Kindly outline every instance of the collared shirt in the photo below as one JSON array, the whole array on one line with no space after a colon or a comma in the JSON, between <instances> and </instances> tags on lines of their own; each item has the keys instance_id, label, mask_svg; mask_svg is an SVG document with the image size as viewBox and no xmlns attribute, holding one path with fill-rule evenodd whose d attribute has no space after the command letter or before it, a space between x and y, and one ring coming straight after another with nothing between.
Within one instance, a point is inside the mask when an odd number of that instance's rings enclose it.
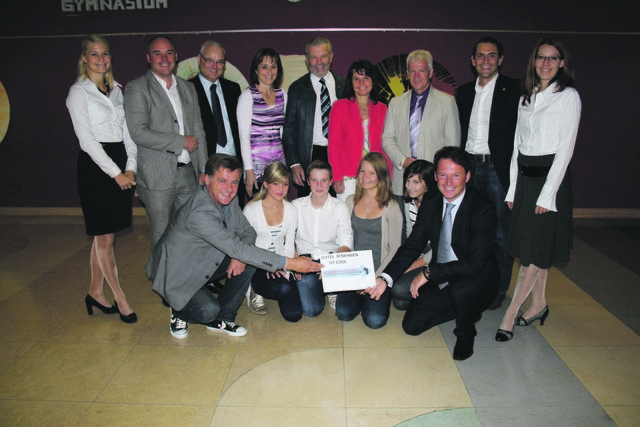
<instances>
[{"instance_id":1,"label":"collared shirt","mask_svg":"<svg viewBox=\"0 0 640 427\"><path fill-rule=\"evenodd\" d=\"M222 116L225 128L225 132L227 137L227 144L223 147L217 144L216 153L222 153L234 156L236 155L235 145L232 132L231 131L230 123L223 92L219 80L214 83L204 78L201 74L197 74L205 91L210 107L212 107L211 90L211 85L216 84L216 90L220 103Z\"/></svg>"},{"instance_id":2,"label":"collared shirt","mask_svg":"<svg viewBox=\"0 0 640 427\"><path fill-rule=\"evenodd\" d=\"M519 104L518 116L513 153L510 166L510 186L504 201L513 202L518 175L518 153L529 156L541 156L551 154L555 156L544 185L535 204L556 212L556 195L573 154L581 113L581 101L577 91L571 87L566 88L560 92L555 92L557 85L553 83L543 91L534 93L529 104L522 106L522 98Z\"/></svg>"},{"instance_id":3,"label":"collared shirt","mask_svg":"<svg viewBox=\"0 0 640 427\"><path fill-rule=\"evenodd\" d=\"M484 86L480 86L480 78L476 81L474 101L470 117L468 135L465 148L466 151L472 154L490 154L488 141L489 133L489 125L493 95L497 79L498 73L492 80Z\"/></svg>"},{"instance_id":4,"label":"collared shirt","mask_svg":"<svg viewBox=\"0 0 640 427\"><path fill-rule=\"evenodd\" d=\"M106 153L100 143L117 142L123 142L127 153L127 160L125 170L137 171L137 147L129 135L123 105L123 94L120 85L116 82L108 97L100 92L93 81L85 78L75 83L70 89L66 102L80 146L106 174L113 178L123 172Z\"/></svg>"},{"instance_id":5,"label":"collared shirt","mask_svg":"<svg viewBox=\"0 0 640 427\"><path fill-rule=\"evenodd\" d=\"M184 136L184 121L182 105L177 86L177 82L174 75L171 76L172 80L171 88L168 88L166 82L154 73L152 73L166 93L174 110L179 126L179 134ZM189 153L185 148L178 158L178 163L190 163L191 159Z\"/></svg>"},{"instance_id":6,"label":"collared shirt","mask_svg":"<svg viewBox=\"0 0 640 427\"><path fill-rule=\"evenodd\" d=\"M297 208L298 218L298 230L296 234L296 243L299 254L310 254L315 260L321 255L335 252L342 246L353 248L353 234L350 221L349 211L345 203L330 196L321 208L312 207L311 196L295 199L292 203Z\"/></svg>"},{"instance_id":7,"label":"collared shirt","mask_svg":"<svg viewBox=\"0 0 640 427\"><path fill-rule=\"evenodd\" d=\"M313 145L326 146L328 145L328 139L323 135L322 128L321 100L320 96L321 88L320 78L311 73L310 75L312 86L316 94L316 106L314 119L313 136ZM332 105L337 100L335 79L330 71L324 77Z\"/></svg>"}]
</instances>

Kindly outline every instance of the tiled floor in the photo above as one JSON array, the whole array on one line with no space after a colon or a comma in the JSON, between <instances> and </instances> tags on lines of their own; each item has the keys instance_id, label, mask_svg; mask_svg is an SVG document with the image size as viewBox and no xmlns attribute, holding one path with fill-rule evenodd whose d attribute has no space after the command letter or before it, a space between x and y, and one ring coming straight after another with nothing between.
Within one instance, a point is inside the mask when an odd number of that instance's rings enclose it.
<instances>
[{"instance_id":1,"label":"tiled floor","mask_svg":"<svg viewBox=\"0 0 640 427\"><path fill-rule=\"evenodd\" d=\"M640 415L640 337L638 333L638 231L618 230L628 248L620 253L619 244L599 250L598 228L585 221L578 230L572 264L549 274L548 299L551 313L544 327L517 328L513 342L495 343L493 336L504 311L486 312L479 324L474 357L461 363L452 361L452 322L417 337L406 336L401 329L402 312L393 310L388 326L378 331L368 330L360 319L341 324L329 308L320 317L291 324L282 320L273 301L267 301L271 312L266 316L251 315L244 304L237 319L250 330L247 336L237 339L209 332L203 326L191 325L188 339L178 341L169 335L169 312L151 290L142 268L149 252L144 217L136 217L133 229L118 236L116 250L123 286L140 320L134 325L123 324L116 316L98 313L88 317L82 300L88 288L90 239L84 235L82 218L70 216L0 216L0 426L68 425L143 426L368 426L637 426ZM609 256L617 250L622 262Z\"/></svg>"}]
</instances>

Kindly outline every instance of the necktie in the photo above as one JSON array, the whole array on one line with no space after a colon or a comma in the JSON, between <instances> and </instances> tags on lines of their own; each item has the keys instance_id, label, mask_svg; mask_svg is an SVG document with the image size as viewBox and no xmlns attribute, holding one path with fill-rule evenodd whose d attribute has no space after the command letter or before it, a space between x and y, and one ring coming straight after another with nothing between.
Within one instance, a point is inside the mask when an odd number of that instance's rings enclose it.
<instances>
[{"instance_id":1,"label":"necktie","mask_svg":"<svg viewBox=\"0 0 640 427\"><path fill-rule=\"evenodd\" d=\"M410 142L411 156L415 159L418 155L417 148L418 142L418 138L420 127L422 112L420 107L420 103L422 95L417 96L413 111L410 116L410 120L409 124L410 128Z\"/></svg>"},{"instance_id":2,"label":"necktie","mask_svg":"<svg viewBox=\"0 0 640 427\"><path fill-rule=\"evenodd\" d=\"M437 263L446 263L457 259L451 247L452 220L452 216L451 212L455 204L447 202L445 213L443 219L438 246ZM439 284L440 289L444 288L449 283L447 282Z\"/></svg>"},{"instance_id":3,"label":"necktie","mask_svg":"<svg viewBox=\"0 0 640 427\"><path fill-rule=\"evenodd\" d=\"M221 106L219 98L217 94L217 84L213 83L210 87L211 92L212 110L214 118L216 124L217 134L217 145L220 145L221 147L225 147L227 142L227 138L221 111Z\"/></svg>"},{"instance_id":4,"label":"necktie","mask_svg":"<svg viewBox=\"0 0 640 427\"><path fill-rule=\"evenodd\" d=\"M321 97L320 95L321 105L322 130L325 138L328 137L328 128L329 114L331 107L331 102L325 79L323 78L319 80L321 84Z\"/></svg>"}]
</instances>

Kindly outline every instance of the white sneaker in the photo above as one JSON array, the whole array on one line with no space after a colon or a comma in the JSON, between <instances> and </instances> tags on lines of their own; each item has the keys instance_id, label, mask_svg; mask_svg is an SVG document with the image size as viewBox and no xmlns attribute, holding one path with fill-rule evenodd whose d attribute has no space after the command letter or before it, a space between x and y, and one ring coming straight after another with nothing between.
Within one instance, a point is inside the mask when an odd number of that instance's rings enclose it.
<instances>
[{"instance_id":1,"label":"white sneaker","mask_svg":"<svg viewBox=\"0 0 640 427\"><path fill-rule=\"evenodd\" d=\"M336 308L336 306L337 294L333 293L329 293L331 294L327 294L327 300L330 307L335 310Z\"/></svg>"},{"instance_id":2,"label":"white sneaker","mask_svg":"<svg viewBox=\"0 0 640 427\"><path fill-rule=\"evenodd\" d=\"M264 315L268 314L268 309L265 304L264 299L261 295L257 294L251 289L249 304L250 311L258 315Z\"/></svg>"}]
</instances>

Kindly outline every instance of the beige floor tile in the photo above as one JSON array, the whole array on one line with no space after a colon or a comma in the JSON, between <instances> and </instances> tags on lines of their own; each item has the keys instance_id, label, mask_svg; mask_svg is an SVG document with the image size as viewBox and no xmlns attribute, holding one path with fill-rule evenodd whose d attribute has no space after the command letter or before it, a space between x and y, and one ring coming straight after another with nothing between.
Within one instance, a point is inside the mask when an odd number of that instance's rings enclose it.
<instances>
[{"instance_id":1,"label":"beige floor tile","mask_svg":"<svg viewBox=\"0 0 640 427\"><path fill-rule=\"evenodd\" d=\"M393 408L448 407L460 407L471 406L471 402L464 385L447 348L384 348L374 351L362 348L344 348L347 407L376 408L381 406Z\"/></svg>"},{"instance_id":2,"label":"beige floor tile","mask_svg":"<svg viewBox=\"0 0 640 427\"><path fill-rule=\"evenodd\" d=\"M349 322L343 322L344 347L370 347L377 348L400 347L445 347L446 345L439 328L434 328L418 336L410 336L405 333L402 328L402 321L405 312L397 310L392 307L388 323L382 328L375 330L370 329L365 325L360 316Z\"/></svg>"},{"instance_id":3,"label":"beige floor tile","mask_svg":"<svg viewBox=\"0 0 640 427\"><path fill-rule=\"evenodd\" d=\"M28 426L32 427L39 426L71 426L76 425L91 404L87 402L53 402L22 400L0 400L0 426Z\"/></svg>"},{"instance_id":4,"label":"beige floor tile","mask_svg":"<svg viewBox=\"0 0 640 427\"><path fill-rule=\"evenodd\" d=\"M238 378L257 366L279 357L300 351L300 348L282 347L284 348L264 347L238 347L231 367L228 374L224 390L231 386Z\"/></svg>"},{"instance_id":5,"label":"beige floor tile","mask_svg":"<svg viewBox=\"0 0 640 427\"><path fill-rule=\"evenodd\" d=\"M301 320L295 323L289 322L283 319L274 300L266 300L270 313L266 315L256 315L249 312L245 302L237 317L246 316L248 332L246 339L239 345L257 347L281 347L285 346L298 348L321 347L338 347L342 345L342 326L335 316L334 311L327 307L317 318L308 318L304 316Z\"/></svg>"},{"instance_id":6,"label":"beige floor tile","mask_svg":"<svg viewBox=\"0 0 640 427\"><path fill-rule=\"evenodd\" d=\"M636 345L624 346L559 346L555 348L557 352L601 405L613 405L617 406L628 405L638 406L640 402L640 370L638 370L638 361L640 361L640 346Z\"/></svg>"},{"instance_id":7,"label":"beige floor tile","mask_svg":"<svg viewBox=\"0 0 640 427\"><path fill-rule=\"evenodd\" d=\"M43 273L13 272L7 272L0 270L0 293L0 302L6 301L6 300L27 287L31 283L41 277Z\"/></svg>"},{"instance_id":8,"label":"beige floor tile","mask_svg":"<svg viewBox=\"0 0 640 427\"><path fill-rule=\"evenodd\" d=\"M93 401L107 383L131 350L132 346L112 344L40 343L32 349L3 374L0 378L0 398L9 399L87 401Z\"/></svg>"},{"instance_id":9,"label":"beige floor tile","mask_svg":"<svg viewBox=\"0 0 640 427\"><path fill-rule=\"evenodd\" d=\"M70 273L62 273L55 270L52 272L42 274L38 277L25 288L25 295L20 297L30 300L38 299L44 302L54 301L60 303L79 304L83 304L90 285L90 276L88 270L86 274Z\"/></svg>"},{"instance_id":10,"label":"beige floor tile","mask_svg":"<svg viewBox=\"0 0 640 427\"><path fill-rule=\"evenodd\" d=\"M156 321L161 312L166 312L160 304L148 305L139 304L134 306L138 319L137 323L127 324L121 321L117 313L108 315L94 307L92 316L88 316L84 303L73 311L71 315L42 340L49 342L67 342L100 343L135 344L147 333L149 329Z\"/></svg>"},{"instance_id":11,"label":"beige floor tile","mask_svg":"<svg viewBox=\"0 0 640 427\"><path fill-rule=\"evenodd\" d=\"M325 408L338 407L345 408L343 358L341 349L326 348L306 350L282 356L257 366L246 373L235 381L225 392L219 402L219 406L230 406L300 408Z\"/></svg>"},{"instance_id":12,"label":"beige floor tile","mask_svg":"<svg viewBox=\"0 0 640 427\"><path fill-rule=\"evenodd\" d=\"M47 335L67 318L73 310L78 308L78 304L61 303L53 300L45 300L39 296L23 290L0 304L0 337L0 341L38 341Z\"/></svg>"},{"instance_id":13,"label":"beige floor tile","mask_svg":"<svg viewBox=\"0 0 640 427\"><path fill-rule=\"evenodd\" d=\"M12 366L32 348L37 342L30 342L16 341L14 342L2 342L0 345L0 375L1 375Z\"/></svg>"},{"instance_id":14,"label":"beige floor tile","mask_svg":"<svg viewBox=\"0 0 640 427\"><path fill-rule=\"evenodd\" d=\"M209 426L213 415L214 406L159 405L94 403L84 417L80 420L79 425L86 426L123 426L141 427L146 426L150 427L171 426Z\"/></svg>"},{"instance_id":15,"label":"beige floor tile","mask_svg":"<svg viewBox=\"0 0 640 427\"><path fill-rule=\"evenodd\" d=\"M219 406L215 412L212 427L296 427L300 426L309 427L346 427L344 408L279 408Z\"/></svg>"},{"instance_id":16,"label":"beige floor tile","mask_svg":"<svg viewBox=\"0 0 640 427\"><path fill-rule=\"evenodd\" d=\"M385 408L347 408L347 427L386 427L395 426L402 422L433 411L439 408Z\"/></svg>"},{"instance_id":17,"label":"beige floor tile","mask_svg":"<svg viewBox=\"0 0 640 427\"><path fill-rule=\"evenodd\" d=\"M640 420L640 405L620 406L602 406L611 417L617 425L619 427L638 427L638 420Z\"/></svg>"},{"instance_id":18,"label":"beige floor tile","mask_svg":"<svg viewBox=\"0 0 640 427\"><path fill-rule=\"evenodd\" d=\"M221 348L189 346L137 345L98 398L97 402L121 402L184 405L215 405L218 399L234 354L234 348Z\"/></svg>"},{"instance_id":19,"label":"beige floor tile","mask_svg":"<svg viewBox=\"0 0 640 427\"><path fill-rule=\"evenodd\" d=\"M559 271L555 268L551 268L548 274L546 290L546 296L548 304L552 307L555 305L580 305L584 304L589 305L597 304L597 302L585 292L571 281ZM528 303L523 306L528 307Z\"/></svg>"},{"instance_id":20,"label":"beige floor tile","mask_svg":"<svg viewBox=\"0 0 640 427\"><path fill-rule=\"evenodd\" d=\"M26 249L16 254L0 259L0 271L11 272L36 273L47 273L73 255L78 251L60 251L62 250L43 252L36 252Z\"/></svg>"},{"instance_id":21,"label":"beige floor tile","mask_svg":"<svg viewBox=\"0 0 640 427\"><path fill-rule=\"evenodd\" d=\"M550 327L540 327L538 323L534 324L551 346L560 346L611 345L640 345L640 337L616 318L607 310L599 305L550 305L550 314L545 324Z\"/></svg>"}]
</instances>

